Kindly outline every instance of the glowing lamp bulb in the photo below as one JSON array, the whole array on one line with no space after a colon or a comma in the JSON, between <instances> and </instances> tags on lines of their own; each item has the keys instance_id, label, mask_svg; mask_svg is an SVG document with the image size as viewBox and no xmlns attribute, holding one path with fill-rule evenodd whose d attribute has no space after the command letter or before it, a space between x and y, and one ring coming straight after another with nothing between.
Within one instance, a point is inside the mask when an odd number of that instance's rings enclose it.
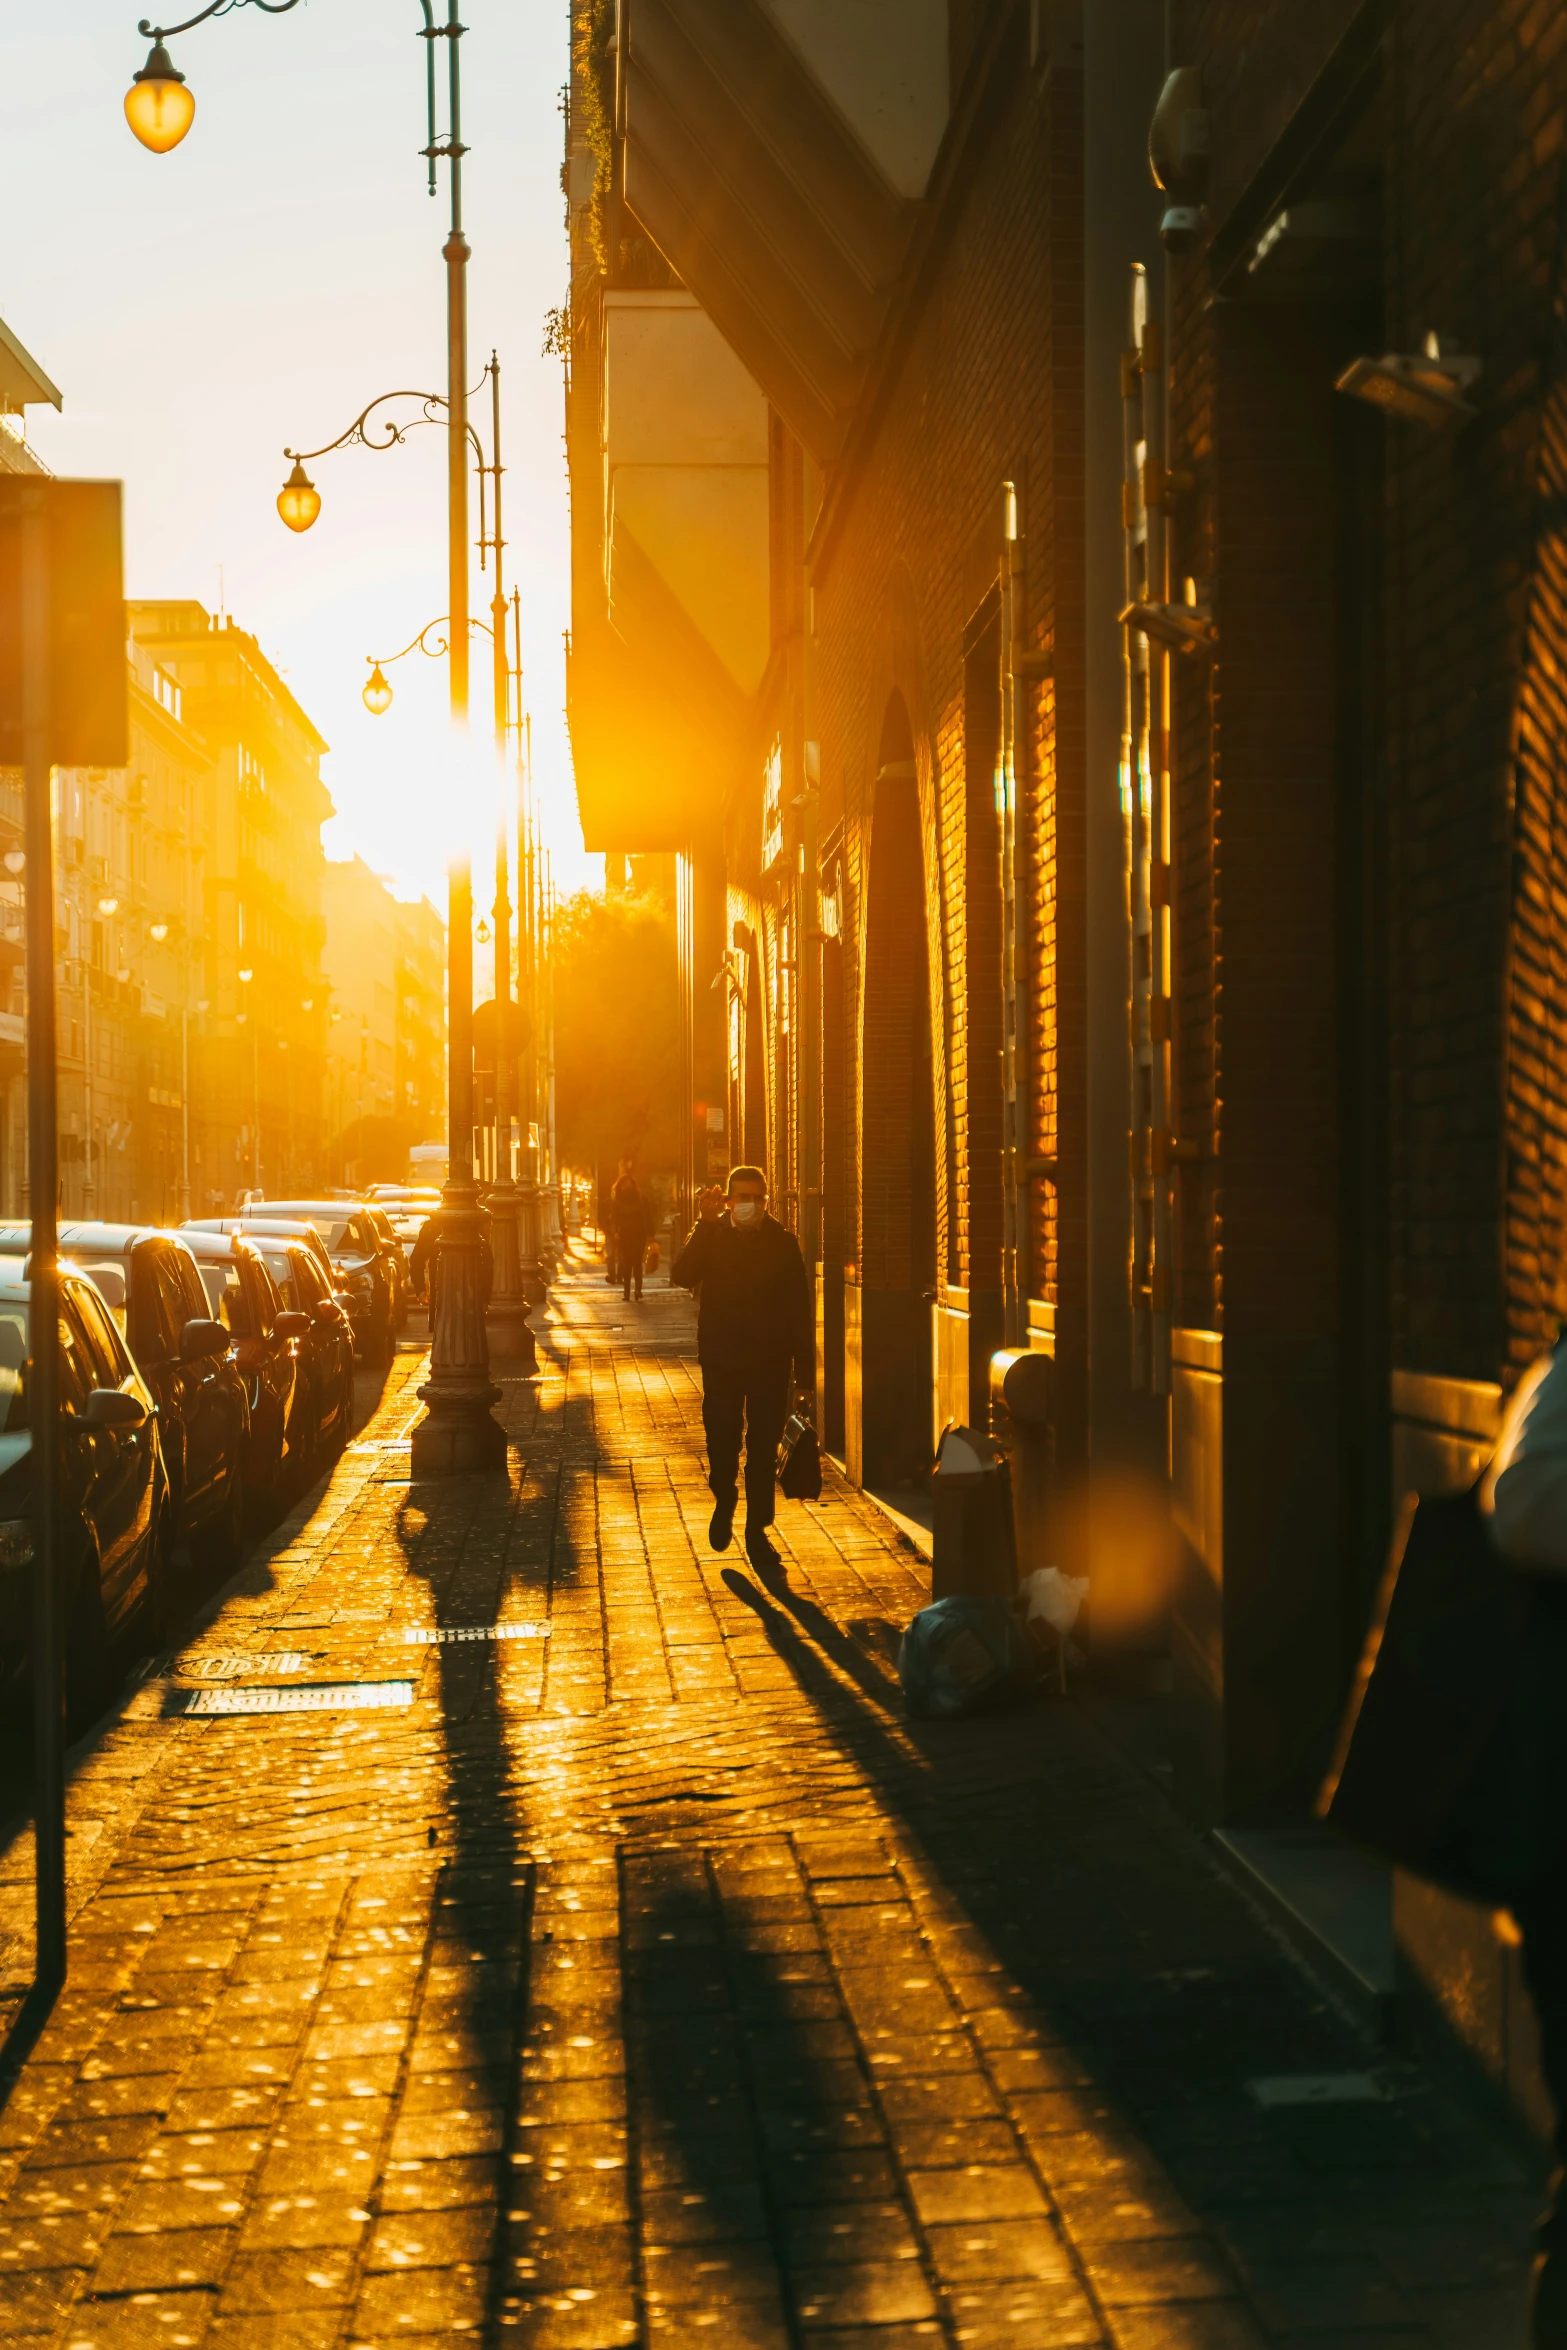
<instances>
[{"instance_id":1,"label":"glowing lamp bulb","mask_svg":"<svg viewBox=\"0 0 1567 2350\"><path fill-rule=\"evenodd\" d=\"M118 910L119 902L117 897L107 895L99 898L97 902L97 909L100 915L106 918L111 916Z\"/></svg>"},{"instance_id":2,"label":"glowing lamp bulb","mask_svg":"<svg viewBox=\"0 0 1567 2350\"><path fill-rule=\"evenodd\" d=\"M237 976L240 982L244 984L250 983L253 977L253 971L249 968L243 968L238 971Z\"/></svg>"},{"instance_id":3,"label":"glowing lamp bulb","mask_svg":"<svg viewBox=\"0 0 1567 2350\"><path fill-rule=\"evenodd\" d=\"M280 517L291 530L301 534L311 528L321 509L320 494L304 471L303 463L297 459L276 501Z\"/></svg>"},{"instance_id":4,"label":"glowing lamp bulb","mask_svg":"<svg viewBox=\"0 0 1567 2350\"><path fill-rule=\"evenodd\" d=\"M169 933L169 925L165 922L156 922L149 926L149 935L153 942L160 945L166 941Z\"/></svg>"},{"instance_id":5,"label":"glowing lamp bulb","mask_svg":"<svg viewBox=\"0 0 1567 2350\"><path fill-rule=\"evenodd\" d=\"M373 664L371 676L362 690L362 699L368 711L373 715L382 715L392 704L393 692L379 664Z\"/></svg>"},{"instance_id":6,"label":"glowing lamp bulb","mask_svg":"<svg viewBox=\"0 0 1567 2350\"><path fill-rule=\"evenodd\" d=\"M194 120L195 100L161 40L155 43L144 66L138 70L123 103L127 122L140 143L156 154L167 153L182 141Z\"/></svg>"},{"instance_id":7,"label":"glowing lamp bulb","mask_svg":"<svg viewBox=\"0 0 1567 2350\"><path fill-rule=\"evenodd\" d=\"M491 933L487 922L481 919L474 934L479 945L487 945L490 941Z\"/></svg>"},{"instance_id":8,"label":"glowing lamp bulb","mask_svg":"<svg viewBox=\"0 0 1567 2350\"><path fill-rule=\"evenodd\" d=\"M13 850L6 853L4 860L6 870L14 876L20 875L24 869L26 861L25 852L18 850Z\"/></svg>"}]
</instances>

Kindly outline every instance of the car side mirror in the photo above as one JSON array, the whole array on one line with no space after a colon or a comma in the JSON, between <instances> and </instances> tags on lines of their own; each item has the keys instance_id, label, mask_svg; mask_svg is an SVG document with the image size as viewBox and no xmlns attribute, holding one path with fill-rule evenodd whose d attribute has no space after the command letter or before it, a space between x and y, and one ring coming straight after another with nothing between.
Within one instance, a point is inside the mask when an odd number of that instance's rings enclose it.
<instances>
[{"instance_id":1,"label":"car side mirror","mask_svg":"<svg viewBox=\"0 0 1567 2350\"><path fill-rule=\"evenodd\" d=\"M188 1363L205 1360L226 1353L230 1345L229 1333L220 1322L203 1318L194 1318L186 1323L181 1333L179 1351L181 1360Z\"/></svg>"},{"instance_id":2,"label":"car side mirror","mask_svg":"<svg viewBox=\"0 0 1567 2350\"><path fill-rule=\"evenodd\" d=\"M273 1328L275 1335L285 1340L301 1339L307 1335L312 1327L311 1316L298 1310L289 1309L281 1312L275 1317Z\"/></svg>"},{"instance_id":3,"label":"car side mirror","mask_svg":"<svg viewBox=\"0 0 1567 2350\"><path fill-rule=\"evenodd\" d=\"M88 1426L105 1429L140 1429L146 1425L150 1416L147 1405L133 1393L118 1389L94 1389L88 1397L81 1417Z\"/></svg>"},{"instance_id":4,"label":"car side mirror","mask_svg":"<svg viewBox=\"0 0 1567 2350\"><path fill-rule=\"evenodd\" d=\"M314 1308L314 1317L318 1322L330 1324L339 1321L343 1309L336 1301L322 1298L317 1301Z\"/></svg>"}]
</instances>

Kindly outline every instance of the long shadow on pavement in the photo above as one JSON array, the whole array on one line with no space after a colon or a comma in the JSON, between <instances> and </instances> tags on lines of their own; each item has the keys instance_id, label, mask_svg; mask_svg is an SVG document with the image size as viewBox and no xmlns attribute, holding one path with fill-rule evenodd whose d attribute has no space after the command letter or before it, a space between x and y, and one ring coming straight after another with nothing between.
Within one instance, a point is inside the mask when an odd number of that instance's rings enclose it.
<instances>
[{"instance_id":1,"label":"long shadow on pavement","mask_svg":"<svg viewBox=\"0 0 1567 2350\"><path fill-rule=\"evenodd\" d=\"M1249 2086L1258 2079L1365 2074L1380 2058L1275 1944L1206 1856L1198 1839L1068 1703L1045 1701L1021 1713L952 1723L903 1718L895 1683L817 1605L782 1587L770 1595L732 1570L724 1581L754 1611L768 1640L966 1918L947 1938L968 2001L1026 2008L1036 2040L1073 2060L1067 2075L1112 2091L1122 2118L1102 2135L1132 2125L1191 2205L1220 2230L1241 2269L1287 2311L1311 2302L1310 2273L1330 2242L1335 2260L1367 2276L1373 2301L1404 2308L1390 2279L1411 2271L1399 2243L1488 2217L1506 2276L1535 2185L1526 2166L1479 2121L1409 2072L1392 2079L1393 2096L1267 2109ZM1083 2126L1080 2097L1046 2082L1029 2113L1065 2149Z\"/></svg>"}]
</instances>

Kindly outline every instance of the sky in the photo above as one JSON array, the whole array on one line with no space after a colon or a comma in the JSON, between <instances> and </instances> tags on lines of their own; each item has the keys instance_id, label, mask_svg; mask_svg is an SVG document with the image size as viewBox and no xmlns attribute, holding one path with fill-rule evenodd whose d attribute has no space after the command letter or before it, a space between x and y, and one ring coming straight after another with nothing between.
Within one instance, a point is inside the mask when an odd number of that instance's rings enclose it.
<instances>
[{"instance_id":1,"label":"sky","mask_svg":"<svg viewBox=\"0 0 1567 2350\"><path fill-rule=\"evenodd\" d=\"M424 57L419 0L304 0L281 16L244 4L169 44L198 104L184 145L158 158L135 142L123 118L123 93L146 52L135 0L52 0L8 11L0 37L0 205L10 226L0 263L0 317L64 394L64 409L28 408L27 436L54 472L124 480L127 595L194 598L252 631L332 747L322 769L338 812L325 835L329 855L361 854L404 895L427 891L441 907L454 804L486 809L495 782L480 752L454 764L445 716L446 664L413 655L391 670L393 709L377 720L362 708L367 656L395 653L446 608L445 433L427 426L384 455L352 447L309 466L324 503L314 529L296 537L276 516L285 444L311 450L332 439L381 391L444 389L446 178L427 196ZM525 705L532 714L535 789L561 892L599 880L577 826L563 711L569 584L561 361L542 356L545 312L566 298L560 93L568 71L568 0L463 0L464 215L468 240L470 385L495 347L501 359L507 585L521 589ZM490 644L474 637L474 707L487 724ZM472 608L485 612L493 586L474 566Z\"/></svg>"}]
</instances>

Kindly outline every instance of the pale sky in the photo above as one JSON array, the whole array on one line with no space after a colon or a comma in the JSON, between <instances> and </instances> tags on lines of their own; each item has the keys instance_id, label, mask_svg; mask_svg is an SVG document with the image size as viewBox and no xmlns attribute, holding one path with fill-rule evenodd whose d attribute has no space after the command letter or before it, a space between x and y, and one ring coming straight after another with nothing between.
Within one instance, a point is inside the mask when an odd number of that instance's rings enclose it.
<instances>
[{"instance_id":1,"label":"pale sky","mask_svg":"<svg viewBox=\"0 0 1567 2350\"><path fill-rule=\"evenodd\" d=\"M55 472L124 479L127 594L219 602L257 636L333 749L323 768L339 814L325 836L330 855L362 854L406 895L423 888L444 906L443 826L452 795L445 723L445 665L413 656L391 672L395 704L380 720L362 709L365 655L394 653L446 607L444 432L428 427L385 455L351 448L310 466L324 506L312 532L295 537L276 516L284 443L311 449L337 436L375 394L401 386L444 391L445 170L434 201L426 195L424 61L418 0L307 0L281 17L244 5L170 43L198 105L186 142L161 159L140 148L123 120L123 93L148 48L135 29L145 0L11 0L0 36L0 316L66 396L63 412L30 407L27 435ZM561 363L540 355L545 311L566 297L559 96L568 71L568 0L465 0L462 56L472 384L494 344L502 362L508 584L522 589L525 705L532 711L536 783L562 892L602 874L580 847L565 734L562 633L569 621ZM475 636L473 703L487 725L489 644ZM483 613L493 588L474 566L472 606Z\"/></svg>"}]
</instances>

